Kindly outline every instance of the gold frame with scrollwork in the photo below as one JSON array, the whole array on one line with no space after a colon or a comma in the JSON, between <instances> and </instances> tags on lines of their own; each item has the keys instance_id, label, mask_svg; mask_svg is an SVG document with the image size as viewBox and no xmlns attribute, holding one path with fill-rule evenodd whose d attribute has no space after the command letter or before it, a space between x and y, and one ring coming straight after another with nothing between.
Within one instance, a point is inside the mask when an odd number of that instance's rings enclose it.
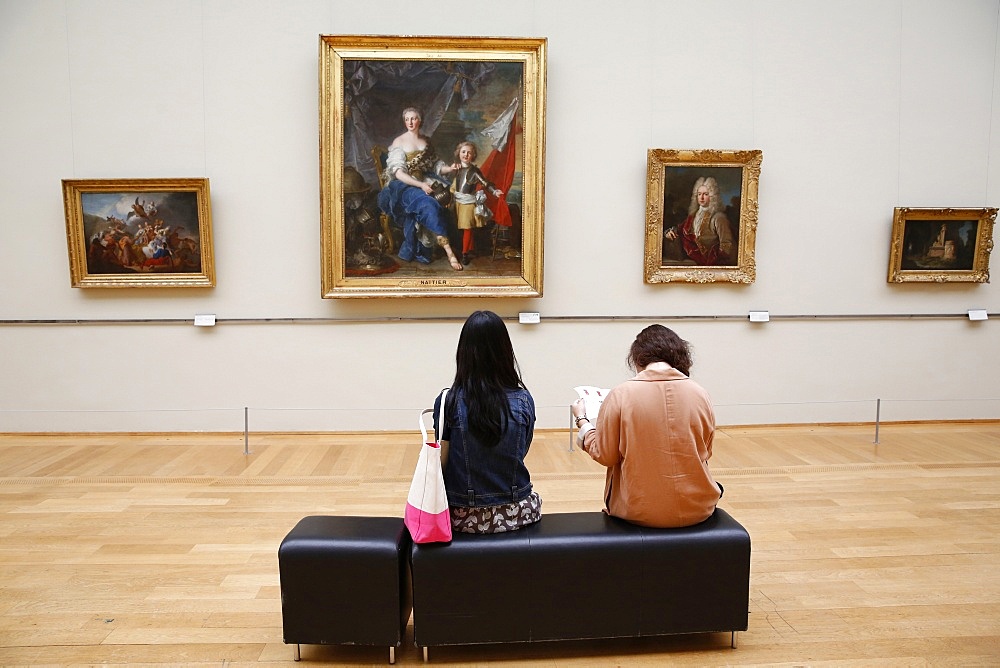
<instances>
[{"instance_id":1,"label":"gold frame with scrollwork","mask_svg":"<svg viewBox=\"0 0 1000 668\"><path fill-rule=\"evenodd\" d=\"M546 80L546 38L368 36L320 35L320 107L321 265L322 298L437 297L541 297L543 284L543 240ZM345 117L361 113L375 114L383 107L370 106L366 109L345 104L345 87L355 96L359 83L345 75L345 63L352 69L387 64L382 61L425 62L443 67L477 62L505 64L506 69L521 67L521 82L512 89L519 98L515 135L517 155L515 182L519 184L520 243L505 248L508 257L519 260L509 272L496 275L406 264L407 276L388 272L363 275L348 271L346 218L344 192L345 172L354 165L345 164ZM359 149L356 141L349 146L351 156L362 156L392 140L388 135ZM454 146L437 147L441 157L448 159ZM391 101L401 112L408 102L403 98ZM365 187L381 188L367 177ZM385 236L394 236L385 221Z\"/></svg>"},{"instance_id":2,"label":"gold frame with scrollwork","mask_svg":"<svg viewBox=\"0 0 1000 668\"><path fill-rule=\"evenodd\" d=\"M644 281L650 284L678 282L697 283L727 282L741 284L753 283L756 277L755 243L758 220L758 187L762 154L761 150L693 150L649 149L647 153L647 187L644 264ZM688 214L688 201L692 195L692 186L698 176L717 175L731 183L729 191L738 193L739 204L726 218L738 217L738 221L730 221L735 241L731 259L724 264L701 264L683 251L680 241L668 258L669 241L673 242L670 230L676 238L678 226Z\"/></svg>"},{"instance_id":3,"label":"gold frame with scrollwork","mask_svg":"<svg viewBox=\"0 0 1000 668\"><path fill-rule=\"evenodd\" d=\"M989 283L989 258L993 245L992 235L998 208L918 208L896 207L894 212L887 283L917 282L943 283L948 282Z\"/></svg>"},{"instance_id":4,"label":"gold frame with scrollwork","mask_svg":"<svg viewBox=\"0 0 1000 668\"><path fill-rule=\"evenodd\" d=\"M71 285L75 288L156 288L215 287L215 275L209 178L159 178L127 179L67 179L62 181ZM158 247L163 252L153 253L154 244L137 244L141 225L146 226L163 240Z\"/></svg>"}]
</instances>

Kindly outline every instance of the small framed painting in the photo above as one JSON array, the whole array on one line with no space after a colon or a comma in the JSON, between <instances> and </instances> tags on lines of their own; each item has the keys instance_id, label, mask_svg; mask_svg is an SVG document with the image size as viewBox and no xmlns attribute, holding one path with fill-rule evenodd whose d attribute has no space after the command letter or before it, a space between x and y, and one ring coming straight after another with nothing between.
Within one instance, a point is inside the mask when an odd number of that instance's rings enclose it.
<instances>
[{"instance_id":1,"label":"small framed painting","mask_svg":"<svg viewBox=\"0 0 1000 668\"><path fill-rule=\"evenodd\" d=\"M762 152L758 150L729 151L721 150L682 150L650 149L647 154L647 192L644 271L645 282L652 284L674 282L704 283L715 282L752 283L756 276L755 243L758 218L757 196Z\"/></svg>"},{"instance_id":2,"label":"small framed painting","mask_svg":"<svg viewBox=\"0 0 1000 668\"><path fill-rule=\"evenodd\" d=\"M917 282L966 282L989 283L989 259L993 244L993 228L998 208L912 208L898 207L894 210L888 274L888 283Z\"/></svg>"},{"instance_id":3,"label":"small framed painting","mask_svg":"<svg viewBox=\"0 0 1000 668\"><path fill-rule=\"evenodd\" d=\"M72 288L191 287L215 287L215 278L208 178L181 178L177 179L128 179L66 180L62 181Z\"/></svg>"}]
</instances>

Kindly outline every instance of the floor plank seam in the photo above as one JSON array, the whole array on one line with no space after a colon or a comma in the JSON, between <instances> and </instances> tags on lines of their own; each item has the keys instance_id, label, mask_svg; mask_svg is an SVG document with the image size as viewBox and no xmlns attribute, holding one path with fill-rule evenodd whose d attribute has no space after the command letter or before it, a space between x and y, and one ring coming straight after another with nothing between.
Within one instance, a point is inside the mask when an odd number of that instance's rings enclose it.
<instances>
[{"instance_id":1,"label":"floor plank seam","mask_svg":"<svg viewBox=\"0 0 1000 668\"><path fill-rule=\"evenodd\" d=\"M384 476L374 475L272 477L262 476L157 476L153 475L135 476L54 476L39 475L0 478L0 486L82 484L205 484L224 487L257 486L279 487L284 486L305 486L334 484L408 483L411 476L401 475ZM713 474L726 477L771 476L810 473L825 473L867 471L909 471L984 468L1000 468L1000 459L977 462L893 463L869 463L817 465L809 464L768 467L740 467L712 468ZM604 477L603 471L568 473L542 473L532 476L538 480L561 481L600 479Z\"/></svg>"}]
</instances>

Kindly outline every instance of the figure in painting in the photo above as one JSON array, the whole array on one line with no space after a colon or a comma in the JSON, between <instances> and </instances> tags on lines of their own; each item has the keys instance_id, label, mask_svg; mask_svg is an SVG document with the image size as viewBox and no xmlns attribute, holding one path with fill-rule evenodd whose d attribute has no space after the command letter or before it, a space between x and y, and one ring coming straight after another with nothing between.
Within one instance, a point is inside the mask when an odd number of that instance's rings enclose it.
<instances>
[{"instance_id":1,"label":"figure in painting","mask_svg":"<svg viewBox=\"0 0 1000 668\"><path fill-rule=\"evenodd\" d=\"M686 256L697 265L709 266L735 264L736 252L732 230L721 201L720 190L716 179L712 177L701 177L695 182L688 215L684 222L667 230L663 236L670 241L679 240Z\"/></svg>"},{"instance_id":2,"label":"figure in painting","mask_svg":"<svg viewBox=\"0 0 1000 668\"><path fill-rule=\"evenodd\" d=\"M85 216L89 240L87 269L91 273L182 273L201 271L200 244L197 235L191 233L185 224L187 207L178 205L175 199L168 198L161 200L159 204L128 195L128 200L117 202L111 215L103 211ZM124 212L124 218L119 217Z\"/></svg>"},{"instance_id":3,"label":"figure in painting","mask_svg":"<svg viewBox=\"0 0 1000 668\"><path fill-rule=\"evenodd\" d=\"M450 202L450 194L442 178L456 171L458 165L448 165L438 159L429 138L421 134L422 114L415 108L409 107L403 111L403 120L406 131L394 139L388 150L386 173L387 184L378 194L378 204L381 210L392 217L394 222L403 232L403 240L398 253L399 259L427 264L432 262L435 243L443 249L452 268L457 271L463 270L463 266L453 251L449 242L446 207Z\"/></svg>"},{"instance_id":4,"label":"figure in painting","mask_svg":"<svg viewBox=\"0 0 1000 668\"><path fill-rule=\"evenodd\" d=\"M464 266L470 263L475 246L475 232L484 228L492 218L492 213L486 206L486 193L484 189L488 189L496 198L502 196L503 192L487 180L475 163L477 156L476 146L471 142L465 141L458 144L455 153L456 164L459 166L452 184L452 189L458 229L462 232L462 252L461 261Z\"/></svg>"}]
</instances>

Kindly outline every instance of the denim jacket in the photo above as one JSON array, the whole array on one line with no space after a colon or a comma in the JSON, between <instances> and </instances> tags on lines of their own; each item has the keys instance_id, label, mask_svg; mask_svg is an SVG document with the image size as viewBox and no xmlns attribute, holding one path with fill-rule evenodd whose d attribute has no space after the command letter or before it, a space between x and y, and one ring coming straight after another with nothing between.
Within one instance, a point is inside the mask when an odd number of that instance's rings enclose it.
<instances>
[{"instance_id":1,"label":"denim jacket","mask_svg":"<svg viewBox=\"0 0 1000 668\"><path fill-rule=\"evenodd\" d=\"M498 444L493 447L482 446L468 431L467 406L459 390L456 415L446 414L444 429L437 424L441 395L436 398L434 406L434 426L439 438L449 442L447 461L444 468L444 476L449 506L484 507L518 502L529 496L532 490L529 473L523 462L532 441L535 418L535 409L532 395L525 389L513 389L506 392L512 416Z\"/></svg>"}]
</instances>

